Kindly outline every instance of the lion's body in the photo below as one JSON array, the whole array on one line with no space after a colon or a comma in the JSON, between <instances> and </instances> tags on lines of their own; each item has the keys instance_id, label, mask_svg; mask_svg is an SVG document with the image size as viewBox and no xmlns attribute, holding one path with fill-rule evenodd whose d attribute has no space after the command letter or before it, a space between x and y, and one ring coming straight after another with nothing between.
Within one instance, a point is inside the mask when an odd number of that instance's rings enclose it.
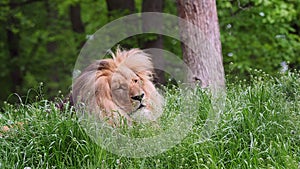
<instances>
[{"instance_id":1,"label":"lion's body","mask_svg":"<svg viewBox=\"0 0 300 169\"><path fill-rule=\"evenodd\" d=\"M132 120L152 121L156 121L162 112L163 100L162 96L158 92L152 82L153 66L149 55L138 49L132 49L128 51L121 51L118 48L116 54L112 54L114 58L110 59L97 60L83 71L80 76L76 78L73 84L73 100L75 104L83 103L89 112L102 119L107 119L108 123L114 126L119 124L121 118L126 119L128 124L131 124Z\"/></svg>"}]
</instances>

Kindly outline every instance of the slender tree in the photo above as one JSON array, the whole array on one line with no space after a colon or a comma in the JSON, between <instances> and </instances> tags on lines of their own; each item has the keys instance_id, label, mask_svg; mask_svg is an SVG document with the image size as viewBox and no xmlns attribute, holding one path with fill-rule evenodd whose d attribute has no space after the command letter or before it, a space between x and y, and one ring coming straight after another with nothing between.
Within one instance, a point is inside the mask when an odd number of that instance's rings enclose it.
<instances>
[{"instance_id":1,"label":"slender tree","mask_svg":"<svg viewBox=\"0 0 300 169\"><path fill-rule=\"evenodd\" d=\"M108 11L108 15L111 16L113 16L117 13L113 13L117 11L115 10L118 10L118 13L123 13L121 14L128 13L133 13L135 10L135 4L134 0L106 0L107 7Z\"/></svg>"},{"instance_id":2,"label":"slender tree","mask_svg":"<svg viewBox=\"0 0 300 169\"><path fill-rule=\"evenodd\" d=\"M78 3L70 5L69 14L72 26L72 30L77 33L83 33L85 32L85 28L81 18L81 7L79 3Z\"/></svg>"},{"instance_id":3,"label":"slender tree","mask_svg":"<svg viewBox=\"0 0 300 169\"><path fill-rule=\"evenodd\" d=\"M7 20L7 25L6 30L8 51L10 59L10 68L11 68L10 72L10 76L13 84L12 85L12 92L18 92L18 88L22 85L23 82L22 73L19 65L18 62L20 58L20 35L18 31L13 31L13 28L19 28L20 22L18 18L14 15L9 15L8 19ZM19 6L14 2L16 1L13 0L9 1L9 7L10 9L14 9Z\"/></svg>"},{"instance_id":4,"label":"slender tree","mask_svg":"<svg viewBox=\"0 0 300 169\"><path fill-rule=\"evenodd\" d=\"M163 12L163 1L159 0L143 0L142 7L142 12ZM142 15L143 29L143 31L148 31L152 29L154 27L154 29L161 29L163 24L162 25L163 22L162 18L156 18L150 17L152 18L147 17L144 15ZM144 41L143 46L143 48L147 49L150 48L154 48L163 49L163 40L162 35L154 35L157 37L154 39ZM164 58L163 60L162 54L159 50L155 50L155 53L151 53L151 50L150 53L156 58L153 58L154 66L157 67L164 67ZM164 84L166 83L165 76L163 71L158 69L155 69L157 83Z\"/></svg>"},{"instance_id":5,"label":"slender tree","mask_svg":"<svg viewBox=\"0 0 300 169\"><path fill-rule=\"evenodd\" d=\"M182 38L187 39L190 45L182 44L183 58L193 73L187 78L193 82L198 82L202 87L206 87L212 84L217 84L223 86L225 85L224 74L224 70L222 60L220 34L217 13L216 4L215 0L177 0L178 12L180 17L186 20L189 24L180 24L181 34Z\"/></svg>"},{"instance_id":6,"label":"slender tree","mask_svg":"<svg viewBox=\"0 0 300 169\"><path fill-rule=\"evenodd\" d=\"M81 6L79 2L75 2L77 3L70 5L69 10L69 15L71 23L72 29L75 33L80 34L84 34L85 32L85 26L82 20L81 15ZM81 40L78 43L77 49L80 50L84 44L86 42Z\"/></svg>"},{"instance_id":7,"label":"slender tree","mask_svg":"<svg viewBox=\"0 0 300 169\"><path fill-rule=\"evenodd\" d=\"M135 1L133 0L106 0L106 3L108 12L108 16L109 20L113 20L124 16L130 14L134 13L135 9ZM132 43L123 43L122 46L124 48L132 48ZM123 22L124 24L128 24L128 23L125 18L124 20L120 21ZM131 42L137 41L136 38L131 38ZM120 29L122 29L122 24L120 24ZM128 29L129 33L131 30Z\"/></svg>"}]
</instances>

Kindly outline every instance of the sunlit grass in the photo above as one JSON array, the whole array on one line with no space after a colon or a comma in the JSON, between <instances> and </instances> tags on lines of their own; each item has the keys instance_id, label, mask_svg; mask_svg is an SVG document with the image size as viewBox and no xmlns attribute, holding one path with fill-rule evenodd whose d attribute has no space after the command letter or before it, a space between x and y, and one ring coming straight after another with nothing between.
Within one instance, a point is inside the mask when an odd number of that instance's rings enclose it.
<instances>
[{"instance_id":1,"label":"sunlit grass","mask_svg":"<svg viewBox=\"0 0 300 169\"><path fill-rule=\"evenodd\" d=\"M153 157L143 158L135 158L121 157L108 152L103 149L91 140L78 123L78 119L67 105L64 111L59 111L53 102L43 100L30 104L13 105L5 104L0 115L0 127L9 126L9 131L1 131L0 144L0 168L23 168L27 167L36 168L139 168L210 168L282 168L295 169L299 168L300 158L300 79L298 74L290 73L274 78L259 72L259 76L253 76L250 84L243 81L227 85L227 95L226 106L218 127L208 141L197 143L207 111L211 107L209 97L203 92L198 92L197 97L201 102L197 120L193 127L192 131L181 143L161 154ZM175 89L166 92L166 110L160 122L161 128L157 130L167 129L169 123L173 125L174 113L178 113L180 108L178 101L181 97ZM141 131L149 132L145 136L153 134L157 129L141 130L139 129L137 135L141 136Z\"/></svg>"}]
</instances>

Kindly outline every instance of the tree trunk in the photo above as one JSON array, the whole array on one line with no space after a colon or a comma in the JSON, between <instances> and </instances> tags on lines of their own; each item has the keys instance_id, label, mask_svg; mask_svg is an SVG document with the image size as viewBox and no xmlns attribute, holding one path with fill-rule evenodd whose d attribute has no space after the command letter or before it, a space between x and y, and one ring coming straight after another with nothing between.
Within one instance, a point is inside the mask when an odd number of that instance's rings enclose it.
<instances>
[{"instance_id":1,"label":"tree trunk","mask_svg":"<svg viewBox=\"0 0 300 169\"><path fill-rule=\"evenodd\" d=\"M130 14L134 13L135 9L135 1L133 0L106 0L106 3L108 11L108 16L109 20L113 20L124 16ZM124 19L120 21L123 22L124 25L128 24L129 21L130 23L130 19ZM123 42L122 47L126 48L130 48L132 47L131 44L124 44ZM131 41L135 41L137 40L133 37ZM122 24L119 25L122 26ZM129 32L131 31L130 29Z\"/></svg>"},{"instance_id":2,"label":"tree trunk","mask_svg":"<svg viewBox=\"0 0 300 169\"><path fill-rule=\"evenodd\" d=\"M85 33L85 28L81 18L81 7L79 3L78 3L71 5L69 8L69 15L73 31L79 34L81 34ZM84 46L85 42L86 41L78 40L77 40L79 44L77 47L78 51L79 50Z\"/></svg>"},{"instance_id":3,"label":"tree trunk","mask_svg":"<svg viewBox=\"0 0 300 169\"><path fill-rule=\"evenodd\" d=\"M72 26L73 31L77 33L84 33L85 31L84 25L81 18L81 8L79 3L75 4L70 6L70 13L69 13Z\"/></svg>"},{"instance_id":4,"label":"tree trunk","mask_svg":"<svg viewBox=\"0 0 300 169\"><path fill-rule=\"evenodd\" d=\"M10 74L12 82L12 92L18 92L19 87L22 85L23 81L22 73L18 62L20 55L20 36L18 32L15 32L10 29L12 28L7 27L6 32L7 36L7 40L8 50L10 58L11 63L10 65L12 69L11 70ZM14 27L19 28L19 21L14 15L10 15L7 21L11 27ZM11 4L9 5L10 9L13 9L17 7L14 5L14 1L10 1Z\"/></svg>"},{"instance_id":5,"label":"tree trunk","mask_svg":"<svg viewBox=\"0 0 300 169\"><path fill-rule=\"evenodd\" d=\"M222 59L220 36L217 13L216 4L215 0L177 0L178 6L178 12L180 17L184 19L188 22L194 25L194 27L188 24L184 24L180 25L181 37L188 40L188 44L182 44L183 56L184 61L185 61L193 73L188 76L189 81L196 83L200 83L201 87L207 87L216 84L219 86L225 86L224 71Z\"/></svg>"},{"instance_id":6,"label":"tree trunk","mask_svg":"<svg viewBox=\"0 0 300 169\"><path fill-rule=\"evenodd\" d=\"M119 14L120 12L123 16L126 12L126 14L133 13L135 10L135 1L133 0L106 0L107 7L108 11L108 15L110 16L114 16L117 14L113 12L116 12L117 9Z\"/></svg>"},{"instance_id":7,"label":"tree trunk","mask_svg":"<svg viewBox=\"0 0 300 169\"><path fill-rule=\"evenodd\" d=\"M142 7L142 12L163 12L163 1L161 0L143 0ZM155 30L156 29L162 29L163 22L162 18L154 18L152 17L150 18L143 15L142 14L143 30L145 32L151 30L153 26ZM148 40L143 43L143 48L145 49L154 48L163 49L163 40L162 35L155 35L157 39L152 40ZM164 67L165 63L162 54L159 50L155 50L155 53L151 52L149 49L149 53L153 56L154 67ZM161 84L166 84L165 76L164 71L163 71L159 69L155 69L156 77L156 81ZM152 24L155 23L155 25Z\"/></svg>"}]
</instances>

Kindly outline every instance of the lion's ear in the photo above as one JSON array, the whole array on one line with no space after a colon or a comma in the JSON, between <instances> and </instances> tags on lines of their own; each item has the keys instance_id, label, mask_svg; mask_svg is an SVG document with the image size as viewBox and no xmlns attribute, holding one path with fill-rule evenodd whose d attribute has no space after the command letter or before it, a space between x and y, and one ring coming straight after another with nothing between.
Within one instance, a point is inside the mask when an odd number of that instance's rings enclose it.
<instances>
[{"instance_id":1,"label":"lion's ear","mask_svg":"<svg viewBox=\"0 0 300 169\"><path fill-rule=\"evenodd\" d=\"M108 61L100 61L100 62L97 69L99 70L108 69L110 68L110 65Z\"/></svg>"}]
</instances>

